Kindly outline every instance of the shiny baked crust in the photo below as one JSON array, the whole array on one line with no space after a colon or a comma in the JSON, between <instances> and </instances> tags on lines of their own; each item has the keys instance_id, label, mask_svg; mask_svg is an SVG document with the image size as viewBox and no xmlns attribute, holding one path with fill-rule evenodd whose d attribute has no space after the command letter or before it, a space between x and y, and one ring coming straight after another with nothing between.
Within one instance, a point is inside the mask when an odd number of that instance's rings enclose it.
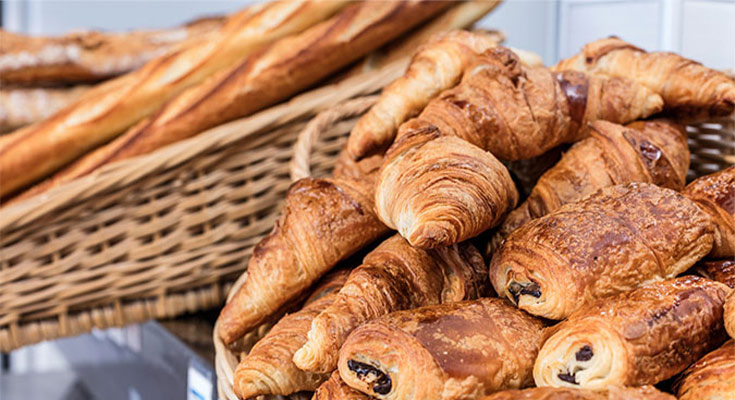
<instances>
[{"instance_id":1,"label":"shiny baked crust","mask_svg":"<svg viewBox=\"0 0 735 400\"><path fill-rule=\"evenodd\" d=\"M489 396L483 397L477 400L676 400L676 397L662 392L651 386L645 386L641 387L611 387L604 391L594 391L585 389L569 388L560 388L544 387L521 390L511 390L499 392Z\"/></svg>"},{"instance_id":2,"label":"shiny baked crust","mask_svg":"<svg viewBox=\"0 0 735 400\"><path fill-rule=\"evenodd\" d=\"M331 273L320 282L306 301L302 309L281 318L263 338L259 340L241 360L236 369L233 377L235 393L241 398L245 399L261 395L287 395L301 391L314 391L328 376L299 370L291 361L293 354L305 340L312 319L333 302L337 291L345 282L348 270L340 269Z\"/></svg>"},{"instance_id":3,"label":"shiny baked crust","mask_svg":"<svg viewBox=\"0 0 735 400\"><path fill-rule=\"evenodd\" d=\"M477 300L426 307L393 313L366 323L353 331L340 351L339 368L340 376L349 386L380 399L458 399L475 398L498 390L524 387L532 384L531 373L532 365L542 340L542 322L517 309L505 300L496 298L485 298Z\"/></svg>"},{"instance_id":4,"label":"shiny baked crust","mask_svg":"<svg viewBox=\"0 0 735 400\"><path fill-rule=\"evenodd\" d=\"M363 393L348 386L341 378L338 371L333 371L328 380L318 387L311 400L370 400L371 397Z\"/></svg>"},{"instance_id":5,"label":"shiny baked crust","mask_svg":"<svg viewBox=\"0 0 735 400\"><path fill-rule=\"evenodd\" d=\"M584 46L580 53L556 65L556 70L573 70L584 71L628 78L646 86L663 97L667 109L677 112L680 116L697 117L704 117L716 115L728 115L735 110L735 82L724 73L705 67L699 63L673 53L665 52L647 52L614 36L592 42Z\"/></svg>"},{"instance_id":6,"label":"shiny baked crust","mask_svg":"<svg viewBox=\"0 0 735 400\"><path fill-rule=\"evenodd\" d=\"M54 84L87 83L97 81L128 72L141 66L151 59L162 54L176 45L192 38L197 38L219 30L226 20L226 17L207 17L170 29L148 30L114 33L98 31L80 31L57 37L40 37L21 35L0 29L0 80L4 85L11 84L33 85Z\"/></svg>"},{"instance_id":7,"label":"shiny baked crust","mask_svg":"<svg viewBox=\"0 0 735 400\"><path fill-rule=\"evenodd\" d=\"M628 292L601 299L584 307L563 322L551 328L535 363L533 375L537 386L576 387L599 390L611 385L632 386L658 383L675 375L724 341L726 336L722 320L724 301L729 289L723 284L695 276L684 276L674 279L651 283Z\"/></svg>"},{"instance_id":8,"label":"shiny baked crust","mask_svg":"<svg viewBox=\"0 0 735 400\"><path fill-rule=\"evenodd\" d=\"M357 123L351 132L346 148L349 155L355 159L359 159L388 147L392 142L400 125L410 118L416 115L439 93L456 85L467 67L473 62L476 56L498 44L495 35L458 30L434 36L416 51L408 68L404 75L383 89L377 102ZM485 2L491 6L494 2Z\"/></svg>"},{"instance_id":9,"label":"shiny baked crust","mask_svg":"<svg viewBox=\"0 0 735 400\"><path fill-rule=\"evenodd\" d=\"M333 17L298 34L286 37L240 60L229 68L190 88L174 98L148 119L134 126L112 142L86 155L42 184L32 189L28 195L35 195L52 187L88 174L104 165L150 152L170 144L193 136L205 130L237 118L245 116L285 99L314 84L433 15L450 6L451 2L420 0L399 2L380 2L352 4Z\"/></svg>"},{"instance_id":10,"label":"shiny baked crust","mask_svg":"<svg viewBox=\"0 0 735 400\"><path fill-rule=\"evenodd\" d=\"M563 319L587 302L609 295L629 290L647 282L675 277L686 270L710 251L713 240L712 219L691 200L672 190L645 183L632 183L606 187L579 202L568 204L545 216L531 221L511 233L494 255L490 264L490 278L497 293L510 299L522 309L536 315L551 319Z\"/></svg>"},{"instance_id":11,"label":"shiny baked crust","mask_svg":"<svg viewBox=\"0 0 735 400\"><path fill-rule=\"evenodd\" d=\"M706 355L687 369L676 384L678 400L730 400L735 399L735 342L731 340L722 346Z\"/></svg>"},{"instance_id":12,"label":"shiny baked crust","mask_svg":"<svg viewBox=\"0 0 735 400\"><path fill-rule=\"evenodd\" d=\"M135 71L103 83L86 93L76 102L43 121L11 133L11 139L0 142L0 174L4 181L0 188L0 197L4 197L50 174L96 147L118 136L131 126L157 111L162 105L185 89L203 81L208 77L233 65L243 57L281 37L303 30L323 20L348 3L347 1L315 1L298 0L290 2L276 2L250 7L231 16L223 27L214 34L196 38L150 61Z\"/></svg>"},{"instance_id":13,"label":"shiny baked crust","mask_svg":"<svg viewBox=\"0 0 735 400\"><path fill-rule=\"evenodd\" d=\"M246 281L222 310L219 320L221 338L227 343L232 342L257 325L278 309L299 295L336 264L388 232L387 228L378 220L374 212L370 180L326 179L307 178L293 183L286 195L286 202L280 218L271 233L257 244L249 261Z\"/></svg>"},{"instance_id":14,"label":"shiny baked crust","mask_svg":"<svg viewBox=\"0 0 735 400\"><path fill-rule=\"evenodd\" d=\"M726 259L724 260L703 260L695 265L694 270L700 275L706 278L722 283L735 290L735 259Z\"/></svg>"},{"instance_id":15,"label":"shiny baked crust","mask_svg":"<svg viewBox=\"0 0 735 400\"><path fill-rule=\"evenodd\" d=\"M728 297L724 307L724 321L726 329L731 338L735 338L735 290L733 290Z\"/></svg>"},{"instance_id":16,"label":"shiny baked crust","mask_svg":"<svg viewBox=\"0 0 735 400\"><path fill-rule=\"evenodd\" d=\"M718 172L698 178L692 182L684 189L683 194L695 201L711 216L715 225L715 239L710 258L728 258L735 259L735 165Z\"/></svg>"},{"instance_id":17,"label":"shiny baked crust","mask_svg":"<svg viewBox=\"0 0 735 400\"><path fill-rule=\"evenodd\" d=\"M604 187L635 182L646 182L676 190L683 190L689 165L689 154L684 127L672 121L662 120L632 122L625 127L605 121L596 121L590 125L590 136L576 144L564 154L559 162L541 176L525 202L511 212L500 227L494 241L498 244L513 231L527 222L552 212L564 205L578 201Z\"/></svg>"},{"instance_id":18,"label":"shiny baked crust","mask_svg":"<svg viewBox=\"0 0 735 400\"><path fill-rule=\"evenodd\" d=\"M506 48L496 47L485 52L466 71L459 85L444 92L430 102L417 118L408 121L399 128L396 140L389 149L377 183L376 203L381 221L398 231L414 246L428 248L451 245L475 236L497 224L515 201L514 187L506 171L494 157L511 160L533 157L561 144L576 141L586 136L586 123L600 119L625 122L649 115L660 110L662 99L644 87L622 79L587 75L577 72L552 73L549 69L524 67L517 56Z\"/></svg>"},{"instance_id":19,"label":"shiny baked crust","mask_svg":"<svg viewBox=\"0 0 735 400\"><path fill-rule=\"evenodd\" d=\"M337 368L338 352L347 337L356 327L365 322L395 311L412 309L424 306L473 299L487 295L490 288L487 272L482 256L472 245L465 243L437 250L424 250L412 247L398 234L386 240L366 256L362 264L351 272L346 283L337 296L336 300L313 320L307 342L294 354L294 363L301 369L318 372L327 373Z\"/></svg>"}]
</instances>

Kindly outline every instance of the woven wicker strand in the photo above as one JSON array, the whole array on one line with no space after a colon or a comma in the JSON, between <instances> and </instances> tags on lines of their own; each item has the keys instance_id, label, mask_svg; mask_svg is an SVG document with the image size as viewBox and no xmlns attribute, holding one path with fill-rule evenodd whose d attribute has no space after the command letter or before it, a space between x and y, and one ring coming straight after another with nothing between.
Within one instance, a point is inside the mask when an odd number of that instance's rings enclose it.
<instances>
[{"instance_id":1,"label":"woven wicker strand","mask_svg":"<svg viewBox=\"0 0 735 400\"><path fill-rule=\"evenodd\" d=\"M400 60L386 67L304 93L287 102L246 118L216 127L195 137L141 157L109 165L94 174L51 190L45 194L4 208L0 214L0 351L5 352L27 344L155 318L173 317L182 313L215 307L223 302L231 282L241 274L254 246L271 228L280 211L284 194L291 182L289 165L298 134L313 115L347 99L375 92L402 74L408 60ZM340 121L322 133L317 146L312 149L310 170L314 176L324 176L329 173L354 121Z\"/></svg>"}]
</instances>

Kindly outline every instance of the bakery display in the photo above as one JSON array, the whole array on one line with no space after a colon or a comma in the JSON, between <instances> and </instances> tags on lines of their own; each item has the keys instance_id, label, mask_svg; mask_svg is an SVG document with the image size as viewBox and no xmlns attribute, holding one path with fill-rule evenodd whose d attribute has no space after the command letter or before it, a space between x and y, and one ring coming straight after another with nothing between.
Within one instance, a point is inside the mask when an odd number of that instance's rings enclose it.
<instances>
[{"instance_id":1,"label":"bakery display","mask_svg":"<svg viewBox=\"0 0 735 400\"><path fill-rule=\"evenodd\" d=\"M366 323L354 330L340 350L338 366L341 378L350 386L379 399L460 399L475 398L499 390L525 387L532 384L532 363L542 343L542 322L517 309L506 300L495 298L484 298L479 300L425 307L409 311L399 311Z\"/></svg>"},{"instance_id":2,"label":"bakery display","mask_svg":"<svg viewBox=\"0 0 735 400\"><path fill-rule=\"evenodd\" d=\"M683 194L698 203L712 218L715 227L713 248L709 256L715 258L726 258L735 259L735 165L719 172L699 178L692 182L684 189Z\"/></svg>"},{"instance_id":3,"label":"bakery display","mask_svg":"<svg viewBox=\"0 0 735 400\"><path fill-rule=\"evenodd\" d=\"M424 250L412 247L399 235L394 235L379 245L365 257L363 264L353 270L333 303L314 318L306 343L295 354L293 359L298 368L309 371L328 372L337 368L337 356L340 348L351 331L363 323L395 311L486 297L489 293L487 269L479 252L471 245L466 243L433 251Z\"/></svg>"},{"instance_id":4,"label":"bakery display","mask_svg":"<svg viewBox=\"0 0 735 400\"><path fill-rule=\"evenodd\" d=\"M605 121L597 121L589 125L589 137L578 142L567 151L556 164L540 177L527 199L511 212L500 227L494 240L498 244L512 232L530 220L541 217L567 204L576 202L604 187L635 182L645 182L676 190L683 189L689 165L689 152L683 127L671 121L659 120L633 122L625 127Z\"/></svg>"},{"instance_id":5,"label":"bakery display","mask_svg":"<svg viewBox=\"0 0 735 400\"><path fill-rule=\"evenodd\" d=\"M214 16L198 19L175 28L156 30L148 30L114 33L95 31L83 31L75 32L59 37L35 37L14 33L0 29L0 82L4 85L22 84L27 85L88 83L129 72L140 67L150 60L163 54L186 40L203 37L217 31L225 22L227 18Z\"/></svg>"},{"instance_id":6,"label":"bakery display","mask_svg":"<svg viewBox=\"0 0 735 400\"><path fill-rule=\"evenodd\" d=\"M192 38L171 51L153 59L137 70L97 86L83 95L75 102L43 121L10 133L8 139L0 142L0 174L3 178L0 194L3 198L50 174L89 151L121 134L125 130L158 110L161 106L184 90L229 67L245 56L278 39L303 30L322 21L346 5L348 1L311 1L300 0L292 2L272 2L248 8L229 17L222 27L211 35Z\"/></svg>"},{"instance_id":7,"label":"bakery display","mask_svg":"<svg viewBox=\"0 0 735 400\"><path fill-rule=\"evenodd\" d=\"M711 218L688 198L672 190L645 183L609 186L577 202L566 205L543 217L530 221L509 235L490 262L490 278L497 293L532 314L552 319L563 319L590 301L600 297L631 290L646 282L675 277L683 272L711 251L713 240L713 230Z\"/></svg>"},{"instance_id":8,"label":"bakery display","mask_svg":"<svg viewBox=\"0 0 735 400\"><path fill-rule=\"evenodd\" d=\"M483 397L479 400L675 400L676 397L662 392L651 386L635 387L628 387L612 386L604 391L594 391L585 389L541 387L522 390L512 390L504 391L485 397Z\"/></svg>"},{"instance_id":9,"label":"bakery display","mask_svg":"<svg viewBox=\"0 0 735 400\"><path fill-rule=\"evenodd\" d=\"M11 227L46 218L45 204L67 222L29 235L18 229L2 245L13 291L31 291L56 270L76 276L119 267L168 277L147 284L188 303L201 278L214 285L243 271L220 314L214 333L221 398L229 400L282 396L321 399L659 399L728 398L733 375L732 342L722 343L735 333L735 175L735 168L707 163L731 160L729 153L712 157L702 147L730 148L713 135L728 128L735 109L735 80L675 53L647 52L617 38L597 40L554 67L544 67L538 56L502 45L502 32L453 30L475 22L498 5L499 1L394 1L372 2L301 0L259 4L233 14L169 30L114 33L87 32L59 38L31 38L0 31L10 45L0 50L3 90L0 94L0 129L18 129L0 137L0 196L11 213L0 222ZM74 308L88 299L119 298L81 288L77 304L50 289L11 310L10 329L0 329L0 344L22 341L22 334L46 336L44 329L16 329L21 317L56 318L73 330L90 318ZM145 233L118 234L127 213L147 222ZM28 249L39 245L38 259L67 260L29 272ZM107 220L87 222L87 208L74 205L75 195L94 203ZM208 306L222 300L222 286L200 295ZM157 164L139 175L152 178L143 185L127 170ZM74 59L46 58L51 48L80 56ZM121 303L113 315L136 312L136 304ZM27 59L27 63L6 74L11 59ZM215 232L203 239L186 237L186 231ZM116 240L136 250L117 253ZM218 276L208 275L207 263L216 264ZM80 284L100 287L96 277Z\"/></svg>"},{"instance_id":10,"label":"bakery display","mask_svg":"<svg viewBox=\"0 0 735 400\"><path fill-rule=\"evenodd\" d=\"M664 100L665 108L682 117L704 117L716 115L728 115L735 111L735 84L725 73L708 68L699 63L671 52L647 52L616 37L610 37L587 44L577 55L556 64L555 69L560 71L571 70L583 71L631 79L647 87L656 93L660 94Z\"/></svg>"},{"instance_id":11,"label":"bakery display","mask_svg":"<svg viewBox=\"0 0 735 400\"><path fill-rule=\"evenodd\" d=\"M428 104L418 117L406 122L399 128L396 140L387 152L376 187L376 204L381 220L388 226L397 230L414 246L429 248L449 245L475 236L497 224L515 203L514 197L497 191L512 184L506 170L494 157L510 160L533 157L561 144L579 140L587 135L586 123L599 119L622 123L648 116L660 110L662 102L660 97L644 87L627 80L572 72L554 73L545 68L524 67L515 53L505 48L490 48L471 65L457 86L442 93ZM437 164L438 160L462 159L455 163Z\"/></svg>"},{"instance_id":12,"label":"bakery display","mask_svg":"<svg viewBox=\"0 0 735 400\"><path fill-rule=\"evenodd\" d=\"M730 340L719 348L709 353L693 364L684 372L676 384L676 392L679 400L725 400L735 398L735 341Z\"/></svg>"},{"instance_id":13,"label":"bakery display","mask_svg":"<svg viewBox=\"0 0 735 400\"><path fill-rule=\"evenodd\" d=\"M572 314L563 322L551 328L535 362L533 374L536 385L541 386L584 388L600 390L612 385L637 385L656 384L677 374L701 357L724 342L726 335L723 325L723 305L729 289L723 284L692 276L684 276L674 279L651 283L625 293L601 299Z\"/></svg>"}]
</instances>

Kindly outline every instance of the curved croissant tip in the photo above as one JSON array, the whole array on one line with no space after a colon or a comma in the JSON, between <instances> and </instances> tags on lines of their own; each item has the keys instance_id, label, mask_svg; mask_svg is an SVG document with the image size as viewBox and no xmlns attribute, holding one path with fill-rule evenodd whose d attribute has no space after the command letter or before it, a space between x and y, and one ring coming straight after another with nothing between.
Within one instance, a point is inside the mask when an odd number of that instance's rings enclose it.
<instances>
[{"instance_id":1,"label":"curved croissant tip","mask_svg":"<svg viewBox=\"0 0 735 400\"><path fill-rule=\"evenodd\" d=\"M304 371L309 371L314 369L316 365L316 358L314 354L308 346L308 344L305 344L295 352L292 358L293 363L300 369Z\"/></svg>"},{"instance_id":2,"label":"curved croissant tip","mask_svg":"<svg viewBox=\"0 0 735 400\"><path fill-rule=\"evenodd\" d=\"M454 240L457 235L453 235L450 231L448 227L441 223L436 221L432 221L418 225L411 231L406 234L401 233L413 247L424 249L432 249L449 246L458 242Z\"/></svg>"}]
</instances>

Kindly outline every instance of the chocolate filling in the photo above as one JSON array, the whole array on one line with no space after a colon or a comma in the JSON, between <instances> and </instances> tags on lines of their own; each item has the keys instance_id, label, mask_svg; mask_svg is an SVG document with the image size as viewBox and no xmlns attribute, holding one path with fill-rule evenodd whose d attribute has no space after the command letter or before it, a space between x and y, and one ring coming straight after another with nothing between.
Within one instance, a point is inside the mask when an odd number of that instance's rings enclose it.
<instances>
[{"instance_id":1,"label":"chocolate filling","mask_svg":"<svg viewBox=\"0 0 735 400\"><path fill-rule=\"evenodd\" d=\"M392 385L390 377L386 374L378 369L370 365L352 360L348 360L347 367L358 376L357 378L373 385L372 390L378 394L384 395L390 392Z\"/></svg>"},{"instance_id":2,"label":"chocolate filling","mask_svg":"<svg viewBox=\"0 0 735 400\"><path fill-rule=\"evenodd\" d=\"M576 381L574 374L569 374L568 372L566 373L562 373L558 374L558 378L566 382L578 385L578 383Z\"/></svg>"},{"instance_id":3,"label":"chocolate filling","mask_svg":"<svg viewBox=\"0 0 735 400\"><path fill-rule=\"evenodd\" d=\"M593 356L594 354L590 346L586 345L585 344L575 355L576 360L581 362L590 360Z\"/></svg>"},{"instance_id":4,"label":"chocolate filling","mask_svg":"<svg viewBox=\"0 0 735 400\"><path fill-rule=\"evenodd\" d=\"M522 284L517 282L513 282L509 284L508 290L511 294L515 302L517 305L520 295L530 295L536 298L541 298L541 293L540 286L534 282L526 283Z\"/></svg>"}]
</instances>

